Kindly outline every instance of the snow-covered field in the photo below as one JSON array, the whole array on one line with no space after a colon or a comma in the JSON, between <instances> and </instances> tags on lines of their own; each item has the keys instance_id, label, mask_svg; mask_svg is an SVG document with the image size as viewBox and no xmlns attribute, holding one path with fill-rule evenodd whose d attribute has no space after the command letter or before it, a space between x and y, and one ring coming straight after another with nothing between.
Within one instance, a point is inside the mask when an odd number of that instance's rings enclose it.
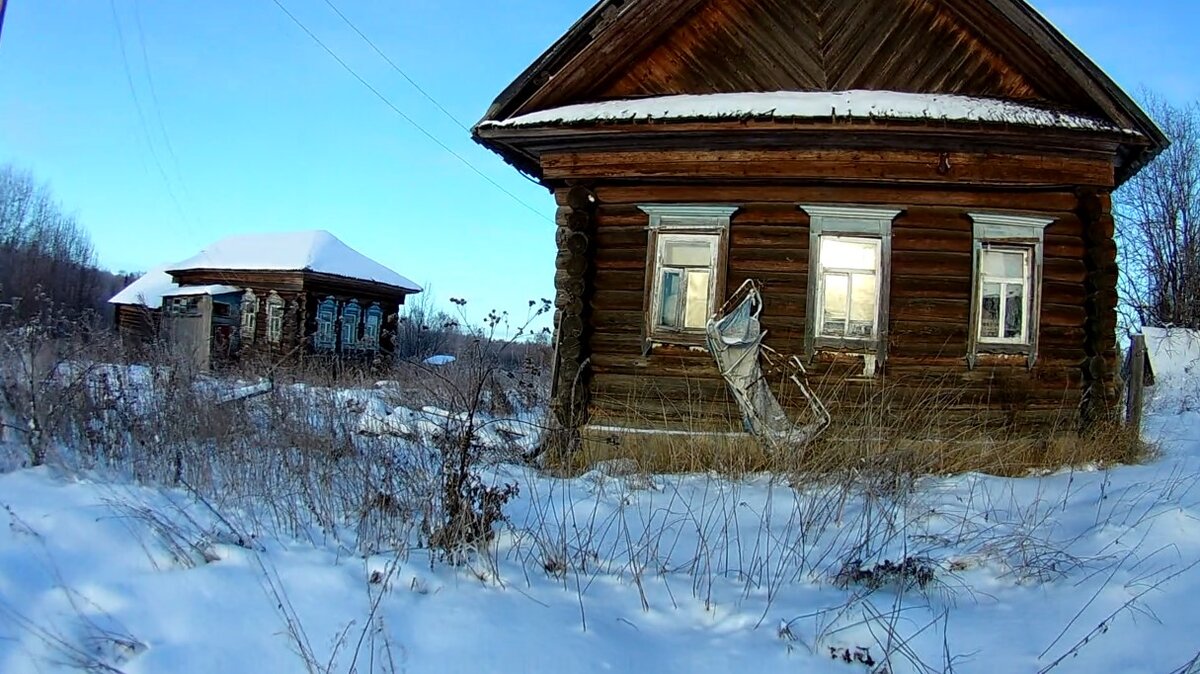
<instances>
[{"instance_id":1,"label":"snow-covered field","mask_svg":"<svg viewBox=\"0 0 1200 674\"><path fill-rule=\"evenodd\" d=\"M804 672L1199 672L1200 622L1200 411L1161 383L1145 431L1162 451L1147 465L1009 479L968 475L896 485L873 480L791 487L785 477L643 476L610 469L561 480L509 462L485 468L488 481L520 485L493 545L458 567L439 560L429 550L410 546L364 558L351 530L294 538L261 526L262 519L197 498L186 489L146 487L96 470L22 469L0 474L0 650L0 672L94 671L161 672L799 671ZM393 407L380 392L343 392L358 431L420 446L450 412ZM491 425L498 444L523 428Z\"/></svg>"}]
</instances>

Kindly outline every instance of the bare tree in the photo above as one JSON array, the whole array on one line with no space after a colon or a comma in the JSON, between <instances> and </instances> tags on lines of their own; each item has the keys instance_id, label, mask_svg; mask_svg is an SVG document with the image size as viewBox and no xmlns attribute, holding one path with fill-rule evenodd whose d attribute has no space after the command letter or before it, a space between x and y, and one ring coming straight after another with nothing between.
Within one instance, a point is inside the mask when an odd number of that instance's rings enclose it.
<instances>
[{"instance_id":1,"label":"bare tree","mask_svg":"<svg viewBox=\"0 0 1200 674\"><path fill-rule=\"evenodd\" d=\"M68 311L103 310L107 299L121 287L122 278L97 269L91 238L74 217L63 210L48 186L37 183L31 173L6 165L0 167L0 300L11 307L13 318L28 319L36 309L29 300L22 305L16 298L41 297Z\"/></svg>"},{"instance_id":2,"label":"bare tree","mask_svg":"<svg viewBox=\"0 0 1200 674\"><path fill-rule=\"evenodd\" d=\"M459 320L436 307L431 289L427 284L425 292L408 298L398 319L394 343L394 352L397 357L403 359L422 360L428 357L448 352L459 335Z\"/></svg>"},{"instance_id":3,"label":"bare tree","mask_svg":"<svg viewBox=\"0 0 1200 674\"><path fill-rule=\"evenodd\" d=\"M1117 192L1118 236L1123 264L1121 284L1124 320L1132 326L1144 325L1200 328L1200 103L1194 102L1185 106L1175 106L1152 94L1144 94L1145 106L1173 144Z\"/></svg>"}]
</instances>

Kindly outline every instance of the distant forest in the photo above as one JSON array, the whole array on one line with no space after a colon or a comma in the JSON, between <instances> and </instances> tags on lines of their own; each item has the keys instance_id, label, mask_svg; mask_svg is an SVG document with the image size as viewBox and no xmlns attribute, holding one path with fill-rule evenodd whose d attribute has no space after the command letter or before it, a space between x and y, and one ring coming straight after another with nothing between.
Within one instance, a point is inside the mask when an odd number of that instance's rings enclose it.
<instances>
[{"instance_id":1,"label":"distant forest","mask_svg":"<svg viewBox=\"0 0 1200 674\"><path fill-rule=\"evenodd\" d=\"M27 318L52 303L58 311L79 315L92 311L104 321L110 321L113 313L106 301L127 284L132 275L111 273L99 268L90 236L73 215L66 213L48 185L39 183L31 173L3 164L0 168L0 304L5 311L1 315L19 319Z\"/></svg>"}]
</instances>

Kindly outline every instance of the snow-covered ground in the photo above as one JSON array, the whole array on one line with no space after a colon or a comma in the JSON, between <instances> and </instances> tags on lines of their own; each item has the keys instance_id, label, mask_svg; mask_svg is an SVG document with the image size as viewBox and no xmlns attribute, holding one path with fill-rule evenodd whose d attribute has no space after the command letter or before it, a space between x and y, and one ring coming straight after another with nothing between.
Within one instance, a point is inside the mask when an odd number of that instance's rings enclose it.
<instances>
[{"instance_id":1,"label":"snow-covered ground","mask_svg":"<svg viewBox=\"0 0 1200 674\"><path fill-rule=\"evenodd\" d=\"M557 479L511 463L488 467L489 480L520 485L495 544L460 567L437 561L428 550L411 548L365 557L356 552L352 532L294 540L255 527L256 519L203 502L184 490L141 486L96 472L25 469L0 474L0 672L94 671L170 672L791 671L814 672L1180 672L1200 651L1200 427L1200 412L1159 389L1145 428L1162 453L1147 465L1006 479L975 475L924 479L911 486L825 484L792 488L784 477L626 476L616 465L573 479ZM453 413L430 407L394 407L381 388L342 392L358 431L420 445ZM496 443L523 437L519 419L494 437Z\"/></svg>"}]
</instances>

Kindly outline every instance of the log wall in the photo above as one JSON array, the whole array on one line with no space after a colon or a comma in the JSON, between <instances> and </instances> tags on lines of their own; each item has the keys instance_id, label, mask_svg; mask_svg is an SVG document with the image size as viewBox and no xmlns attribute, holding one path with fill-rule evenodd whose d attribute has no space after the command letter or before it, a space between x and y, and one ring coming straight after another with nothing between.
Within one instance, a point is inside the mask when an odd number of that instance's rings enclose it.
<instances>
[{"instance_id":1,"label":"log wall","mask_svg":"<svg viewBox=\"0 0 1200 674\"><path fill-rule=\"evenodd\" d=\"M731 221L727 292L732 292L749 277L762 282L765 307L762 319L768 345L785 354L803 354L808 273L809 218L797 204L887 205L903 209L893 224L888 356L881 376L864 378L862 357L819 351L809 367L810 381L836 418L858 413L883 394L914 400L937 396L939 419L984 419L1026 429L1065 422L1075 431L1085 388L1097 383L1103 396L1111 395L1115 357L1111 324L1115 310L1108 271L1111 218L1084 203L1074 190L967 190L921 187L768 187L731 184L622 186L596 184L593 267L585 295L589 334L589 421L596 425L693 430L740 431L740 415L707 351L660 345L644 356L642 338L649 217L636 206L649 203L716 203L741 205ZM1031 371L1024 357L980 355L974 368L967 367L968 329L972 297L972 210L1011 211L1054 218L1045 235L1042 306L1037 360ZM566 189L559 189L560 218L570 211ZM1108 200L1091 192L1095 206Z\"/></svg>"}]
</instances>

